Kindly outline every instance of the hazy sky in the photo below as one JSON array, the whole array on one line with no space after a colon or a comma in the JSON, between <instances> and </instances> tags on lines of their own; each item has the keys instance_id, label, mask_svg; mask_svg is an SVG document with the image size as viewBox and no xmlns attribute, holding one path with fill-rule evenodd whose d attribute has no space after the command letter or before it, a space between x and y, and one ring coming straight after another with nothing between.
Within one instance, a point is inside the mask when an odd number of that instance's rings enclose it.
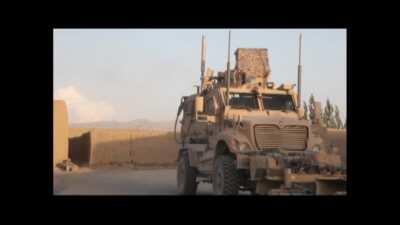
<instances>
[{"instance_id":1,"label":"hazy sky","mask_svg":"<svg viewBox=\"0 0 400 225\"><path fill-rule=\"evenodd\" d=\"M55 29L54 34L54 99L65 99L69 107L70 122L87 122L101 120L129 121L135 119L146 118L152 120L174 120L181 96L195 92L193 85L199 84L200 72L200 56L201 34L207 35L207 66L218 72L226 69L228 31L224 29ZM278 83L297 83L298 39L299 32L303 33L302 61L303 67L302 99L307 101L312 92L316 99L323 102L328 98L340 108L343 122L346 114L346 29L233 29L231 43L231 68L235 66L234 52L237 47L268 48L271 71L271 80Z\"/></svg>"}]
</instances>

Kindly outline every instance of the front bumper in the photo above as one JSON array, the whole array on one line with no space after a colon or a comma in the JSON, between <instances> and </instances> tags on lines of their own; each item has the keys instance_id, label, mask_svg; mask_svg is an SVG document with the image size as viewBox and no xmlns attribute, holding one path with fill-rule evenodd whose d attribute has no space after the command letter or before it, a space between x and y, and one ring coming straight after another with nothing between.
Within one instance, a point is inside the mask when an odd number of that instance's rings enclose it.
<instances>
[{"instance_id":1,"label":"front bumper","mask_svg":"<svg viewBox=\"0 0 400 225\"><path fill-rule=\"evenodd\" d=\"M237 155L237 169L250 169L251 180L257 180L264 179L278 181L283 181L299 183L305 183L314 182L319 179L323 180L328 179L346 180L346 176L345 171L341 165L337 164L329 164L329 161L322 161L318 160L318 153L309 151L299 154L292 155L288 154L281 154L277 152L269 152L254 151L250 152L244 153ZM329 157L337 158L336 154Z\"/></svg>"}]
</instances>

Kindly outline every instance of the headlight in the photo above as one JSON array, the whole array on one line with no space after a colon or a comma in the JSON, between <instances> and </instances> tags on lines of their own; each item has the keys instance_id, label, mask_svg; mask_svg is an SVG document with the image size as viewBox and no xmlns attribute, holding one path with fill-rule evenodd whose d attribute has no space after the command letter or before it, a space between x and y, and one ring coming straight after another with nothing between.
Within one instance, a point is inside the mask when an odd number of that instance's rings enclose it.
<instances>
[{"instance_id":1,"label":"headlight","mask_svg":"<svg viewBox=\"0 0 400 225\"><path fill-rule=\"evenodd\" d=\"M245 143L241 143L239 146L240 151L246 150L250 150L250 148L249 144Z\"/></svg>"},{"instance_id":2,"label":"headlight","mask_svg":"<svg viewBox=\"0 0 400 225\"><path fill-rule=\"evenodd\" d=\"M314 145L311 150L315 152L319 152L320 150L320 146L318 145Z\"/></svg>"}]
</instances>

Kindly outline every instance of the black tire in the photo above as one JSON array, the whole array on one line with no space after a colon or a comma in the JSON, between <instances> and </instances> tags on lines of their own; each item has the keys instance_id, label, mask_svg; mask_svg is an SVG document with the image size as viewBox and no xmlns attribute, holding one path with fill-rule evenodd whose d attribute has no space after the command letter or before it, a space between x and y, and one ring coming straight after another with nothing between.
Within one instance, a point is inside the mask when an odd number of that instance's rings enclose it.
<instances>
[{"instance_id":1,"label":"black tire","mask_svg":"<svg viewBox=\"0 0 400 225\"><path fill-rule=\"evenodd\" d=\"M226 155L222 155L217 157L214 165L213 188L214 194L221 195L237 195L239 190L239 179L238 172L235 165L235 160L232 156Z\"/></svg>"},{"instance_id":2,"label":"black tire","mask_svg":"<svg viewBox=\"0 0 400 225\"><path fill-rule=\"evenodd\" d=\"M178 193L184 195L195 195L197 190L197 184L196 180L197 172L195 168L191 167L190 167L188 155L185 151L180 157L177 168L177 181Z\"/></svg>"}]
</instances>

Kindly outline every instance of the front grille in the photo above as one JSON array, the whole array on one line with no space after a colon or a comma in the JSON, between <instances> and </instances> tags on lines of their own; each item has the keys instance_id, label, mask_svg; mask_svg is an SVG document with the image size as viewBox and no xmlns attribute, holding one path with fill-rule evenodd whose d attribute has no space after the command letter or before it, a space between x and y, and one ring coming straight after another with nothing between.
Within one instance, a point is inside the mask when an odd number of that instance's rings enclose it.
<instances>
[{"instance_id":1,"label":"front grille","mask_svg":"<svg viewBox=\"0 0 400 225\"><path fill-rule=\"evenodd\" d=\"M307 136L308 136L307 131L307 127L303 126L287 126L281 129L277 126L273 125L257 125L254 127L255 135L255 139L258 149L278 149L280 148L288 150L303 150L306 148Z\"/></svg>"}]
</instances>

